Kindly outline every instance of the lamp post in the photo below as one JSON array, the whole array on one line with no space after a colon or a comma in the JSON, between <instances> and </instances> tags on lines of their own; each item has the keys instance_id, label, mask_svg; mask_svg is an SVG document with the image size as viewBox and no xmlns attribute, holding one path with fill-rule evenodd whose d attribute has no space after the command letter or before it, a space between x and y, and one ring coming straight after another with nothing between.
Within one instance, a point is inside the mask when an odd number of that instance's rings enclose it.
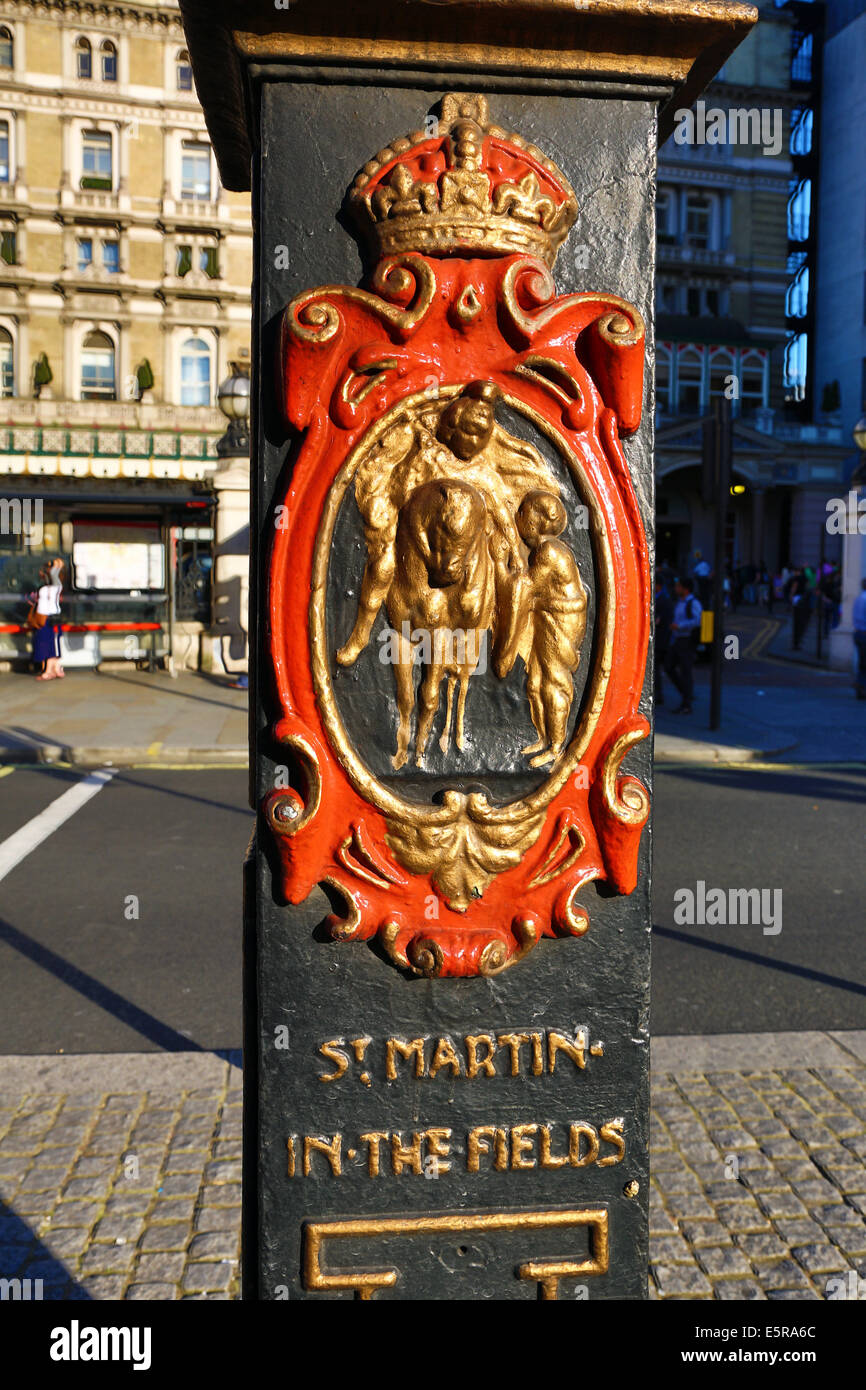
<instances>
[{"instance_id":1,"label":"lamp post","mask_svg":"<svg viewBox=\"0 0 866 1390\"><path fill-rule=\"evenodd\" d=\"M218 387L217 404L229 422L226 431L217 444L217 452L220 458L249 456L250 379L248 366L237 362L229 362L230 374Z\"/></svg>"},{"instance_id":2,"label":"lamp post","mask_svg":"<svg viewBox=\"0 0 866 1390\"><path fill-rule=\"evenodd\" d=\"M229 375L218 387L217 402L229 425L216 445L219 462L213 480L217 498L215 525L212 632L214 666L235 677L235 685L247 689L248 678L249 513L250 463L249 417L250 413L250 378L248 365L231 361Z\"/></svg>"},{"instance_id":3,"label":"lamp post","mask_svg":"<svg viewBox=\"0 0 866 1390\"><path fill-rule=\"evenodd\" d=\"M842 608L840 624L830 633L830 666L840 670L851 670L853 642L852 609L855 598L860 592L865 571L863 547L864 537L860 532L858 512L858 529L843 534L842 567ZM849 479L849 490L858 493L866 478L866 414L863 414L852 429L852 440L861 455Z\"/></svg>"}]
</instances>

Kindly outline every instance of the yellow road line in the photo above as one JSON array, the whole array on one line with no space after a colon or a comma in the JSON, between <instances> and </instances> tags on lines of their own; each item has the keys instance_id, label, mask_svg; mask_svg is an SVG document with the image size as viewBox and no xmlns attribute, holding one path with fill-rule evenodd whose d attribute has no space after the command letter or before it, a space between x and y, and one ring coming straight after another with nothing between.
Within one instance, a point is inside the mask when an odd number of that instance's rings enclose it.
<instances>
[{"instance_id":1,"label":"yellow road line","mask_svg":"<svg viewBox=\"0 0 866 1390\"><path fill-rule=\"evenodd\" d=\"M9 775L16 770L16 765L6 766L0 767L0 778L2 778Z\"/></svg>"},{"instance_id":2,"label":"yellow road line","mask_svg":"<svg viewBox=\"0 0 866 1390\"><path fill-rule=\"evenodd\" d=\"M758 656L775 634L779 625L778 621L771 618L763 619L761 628L741 655L745 658L753 658Z\"/></svg>"}]
</instances>

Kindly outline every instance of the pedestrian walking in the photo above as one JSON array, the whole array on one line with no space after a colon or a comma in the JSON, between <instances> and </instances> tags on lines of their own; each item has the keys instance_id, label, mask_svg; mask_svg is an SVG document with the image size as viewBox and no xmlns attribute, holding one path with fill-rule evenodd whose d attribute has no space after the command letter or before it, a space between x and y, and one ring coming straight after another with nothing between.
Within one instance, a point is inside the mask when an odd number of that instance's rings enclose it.
<instances>
[{"instance_id":1,"label":"pedestrian walking","mask_svg":"<svg viewBox=\"0 0 866 1390\"><path fill-rule=\"evenodd\" d=\"M656 573L655 584L654 619L655 643L655 664L654 679L655 701L657 705L664 705L662 671L671 643L671 628L674 612L674 607L660 574Z\"/></svg>"},{"instance_id":2,"label":"pedestrian walking","mask_svg":"<svg viewBox=\"0 0 866 1390\"><path fill-rule=\"evenodd\" d=\"M810 618L812 605L812 594L807 571L802 568L797 568L788 581L787 596L792 608L793 619L792 650L799 651Z\"/></svg>"},{"instance_id":3,"label":"pedestrian walking","mask_svg":"<svg viewBox=\"0 0 866 1390\"><path fill-rule=\"evenodd\" d=\"M693 586L702 605L708 605L710 597L710 584L711 568L709 563L703 558L701 550L694 550L694 563L692 572Z\"/></svg>"},{"instance_id":4,"label":"pedestrian walking","mask_svg":"<svg viewBox=\"0 0 866 1390\"><path fill-rule=\"evenodd\" d=\"M854 600L852 620L853 635L857 657L857 671L855 688L858 699L866 699L866 577L861 582L861 591Z\"/></svg>"},{"instance_id":5,"label":"pedestrian walking","mask_svg":"<svg viewBox=\"0 0 866 1390\"><path fill-rule=\"evenodd\" d=\"M57 559L40 569L39 575L41 583L28 616L28 625L33 631L33 661L45 667L36 680L48 680L65 677L61 662L60 640L62 633L60 618L60 604L62 588L63 562Z\"/></svg>"},{"instance_id":6,"label":"pedestrian walking","mask_svg":"<svg viewBox=\"0 0 866 1390\"><path fill-rule=\"evenodd\" d=\"M665 662L665 671L681 696L681 704L673 713L692 714L693 696L693 669L697 646L699 642L702 613L701 605L693 593L691 578L685 577L676 581L675 590L677 598L671 630L673 639Z\"/></svg>"}]
</instances>

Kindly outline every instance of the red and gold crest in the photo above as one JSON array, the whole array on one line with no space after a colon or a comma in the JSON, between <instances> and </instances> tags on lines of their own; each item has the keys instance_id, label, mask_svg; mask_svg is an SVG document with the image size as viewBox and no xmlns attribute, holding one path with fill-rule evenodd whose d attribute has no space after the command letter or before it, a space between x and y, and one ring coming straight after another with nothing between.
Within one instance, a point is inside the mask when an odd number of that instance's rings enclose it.
<instances>
[{"instance_id":1,"label":"red and gold crest","mask_svg":"<svg viewBox=\"0 0 866 1390\"><path fill-rule=\"evenodd\" d=\"M638 842L650 807L645 786L619 769L626 751L650 732L638 708L647 654L650 590L646 539L620 439L639 427L643 386L644 328L638 310L612 294L556 294L552 264L577 215L574 191L540 150L490 123L485 97L446 96L436 133L416 132L380 151L358 177L348 199L376 263L367 289L329 285L300 294L285 310L280 347L280 399L301 440L275 530L268 600L273 671L282 712L274 736L289 751L294 785L273 790L264 809L279 848L284 895L297 904L319 883L343 907L327 920L332 935L343 942L376 939L394 964L427 976L494 974L513 965L544 936L583 935L590 925L581 890L595 879L624 894L636 887Z\"/></svg>"}]
</instances>

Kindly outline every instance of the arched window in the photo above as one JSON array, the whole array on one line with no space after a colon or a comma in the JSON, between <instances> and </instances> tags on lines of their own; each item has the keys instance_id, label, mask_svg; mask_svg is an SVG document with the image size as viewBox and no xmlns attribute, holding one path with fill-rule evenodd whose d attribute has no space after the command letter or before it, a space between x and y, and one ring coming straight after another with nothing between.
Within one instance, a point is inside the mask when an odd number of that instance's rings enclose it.
<instances>
[{"instance_id":1,"label":"arched window","mask_svg":"<svg viewBox=\"0 0 866 1390\"><path fill-rule=\"evenodd\" d=\"M0 327L0 397L8 398L14 396L15 392L14 385L14 346L12 337L7 329Z\"/></svg>"},{"instance_id":2,"label":"arched window","mask_svg":"<svg viewBox=\"0 0 866 1390\"><path fill-rule=\"evenodd\" d=\"M711 398L724 396L727 390L729 399L733 401L737 400L729 388L733 385L731 379L736 376L735 369L734 355L732 351L720 347L711 352L710 361L710 382L709 389Z\"/></svg>"},{"instance_id":3,"label":"arched window","mask_svg":"<svg viewBox=\"0 0 866 1390\"><path fill-rule=\"evenodd\" d=\"M801 318L806 316L808 310L809 290L809 268L808 263L803 263L799 269L794 279L789 286L786 295L786 316L790 318Z\"/></svg>"},{"instance_id":4,"label":"arched window","mask_svg":"<svg viewBox=\"0 0 866 1390\"><path fill-rule=\"evenodd\" d=\"M211 404L211 358L210 349L206 341L199 337L191 337L183 342L181 349L181 405L206 406Z\"/></svg>"},{"instance_id":5,"label":"arched window","mask_svg":"<svg viewBox=\"0 0 866 1390\"><path fill-rule=\"evenodd\" d=\"M680 349L677 360L677 412L682 415L700 415L703 395L703 354L699 348L690 345Z\"/></svg>"},{"instance_id":6,"label":"arched window","mask_svg":"<svg viewBox=\"0 0 866 1390\"><path fill-rule=\"evenodd\" d=\"M656 405L664 413L670 413L670 396L672 380L672 352L668 346L661 343L657 345L656 356L655 384L656 390Z\"/></svg>"},{"instance_id":7,"label":"arched window","mask_svg":"<svg viewBox=\"0 0 866 1390\"><path fill-rule=\"evenodd\" d=\"M807 335L799 332L789 338L785 348L783 381L788 399L801 400L805 398L805 391L807 360Z\"/></svg>"},{"instance_id":8,"label":"arched window","mask_svg":"<svg viewBox=\"0 0 866 1390\"><path fill-rule=\"evenodd\" d=\"M117 82L117 51L115 45L109 41L104 41L100 48L102 80L108 82Z\"/></svg>"},{"instance_id":9,"label":"arched window","mask_svg":"<svg viewBox=\"0 0 866 1390\"><path fill-rule=\"evenodd\" d=\"M188 52L180 49L176 56L176 85L178 91L191 91L193 87L192 69Z\"/></svg>"},{"instance_id":10,"label":"arched window","mask_svg":"<svg viewBox=\"0 0 866 1390\"><path fill-rule=\"evenodd\" d=\"M811 107L793 109L791 121L790 148L791 154L803 156L811 153L814 116Z\"/></svg>"},{"instance_id":11,"label":"arched window","mask_svg":"<svg viewBox=\"0 0 866 1390\"><path fill-rule=\"evenodd\" d=\"M115 350L113 342L108 335L100 331L92 331L85 337L82 347L81 374L81 400L116 400Z\"/></svg>"},{"instance_id":12,"label":"arched window","mask_svg":"<svg viewBox=\"0 0 866 1390\"><path fill-rule=\"evenodd\" d=\"M740 413L746 416L752 414L767 403L767 358L755 349L741 353L740 364Z\"/></svg>"},{"instance_id":13,"label":"arched window","mask_svg":"<svg viewBox=\"0 0 866 1390\"><path fill-rule=\"evenodd\" d=\"M79 79L90 79L92 75L92 52L90 43L86 38L82 37L77 40L75 47L76 61L76 74Z\"/></svg>"},{"instance_id":14,"label":"arched window","mask_svg":"<svg viewBox=\"0 0 866 1390\"><path fill-rule=\"evenodd\" d=\"M12 69L14 65L14 43L12 34L8 27L4 26L0 28L0 69Z\"/></svg>"},{"instance_id":15,"label":"arched window","mask_svg":"<svg viewBox=\"0 0 866 1390\"><path fill-rule=\"evenodd\" d=\"M811 195L811 180L806 179L791 184L792 192L788 202L788 239L793 242L804 241L808 240L810 229Z\"/></svg>"}]
</instances>

